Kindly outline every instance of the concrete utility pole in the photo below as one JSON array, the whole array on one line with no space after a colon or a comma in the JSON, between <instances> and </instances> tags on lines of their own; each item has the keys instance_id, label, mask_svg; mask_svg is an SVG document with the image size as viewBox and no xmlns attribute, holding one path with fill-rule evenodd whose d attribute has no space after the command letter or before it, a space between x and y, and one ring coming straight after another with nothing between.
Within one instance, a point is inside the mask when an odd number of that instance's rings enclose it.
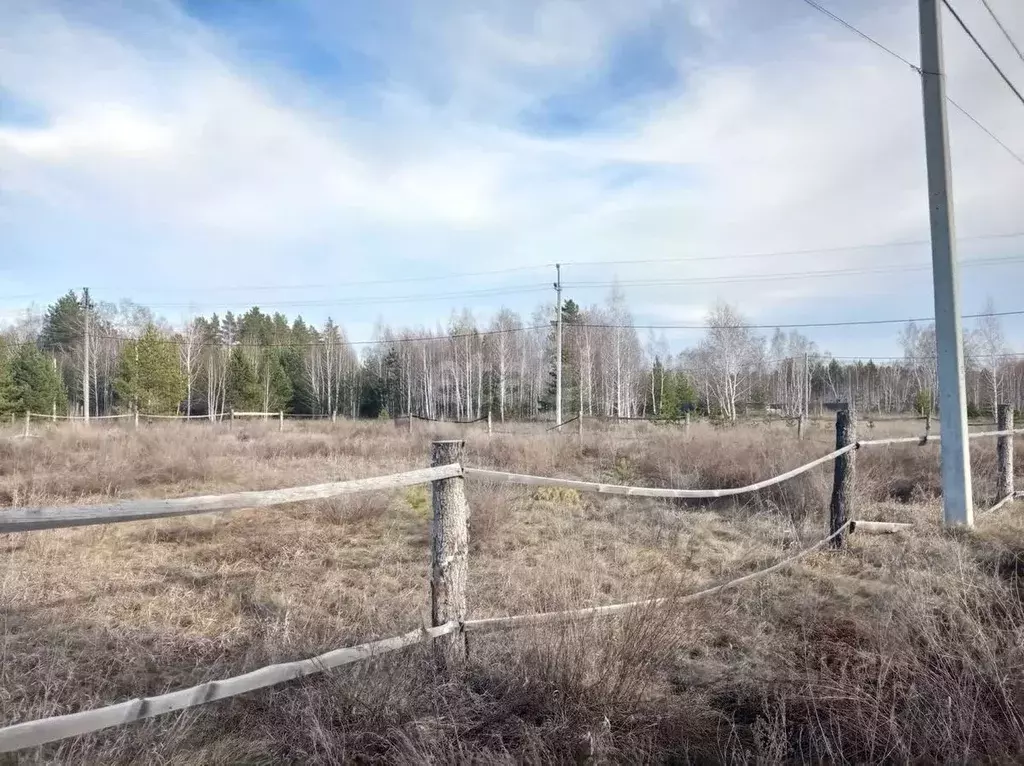
<instances>
[{"instance_id":1,"label":"concrete utility pole","mask_svg":"<svg viewBox=\"0 0 1024 766\"><path fill-rule=\"evenodd\" d=\"M972 488L967 430L962 333L958 303L958 289L948 144L946 103L941 32L940 0L919 0L922 81L930 215L938 370L942 481L945 525L973 527Z\"/></svg>"},{"instance_id":2,"label":"concrete utility pole","mask_svg":"<svg viewBox=\"0 0 1024 766\"><path fill-rule=\"evenodd\" d=\"M556 292L556 324L557 328L556 355L556 423L559 424L557 430L560 431L562 420L562 308L561 293L560 264L556 264L556 281L554 285Z\"/></svg>"},{"instance_id":3,"label":"concrete utility pole","mask_svg":"<svg viewBox=\"0 0 1024 766\"><path fill-rule=\"evenodd\" d=\"M90 382L89 380L90 358L90 313L89 290L86 286L83 290L84 316L84 346L83 369L83 407L84 423L88 425L90 416L89 395Z\"/></svg>"}]
</instances>

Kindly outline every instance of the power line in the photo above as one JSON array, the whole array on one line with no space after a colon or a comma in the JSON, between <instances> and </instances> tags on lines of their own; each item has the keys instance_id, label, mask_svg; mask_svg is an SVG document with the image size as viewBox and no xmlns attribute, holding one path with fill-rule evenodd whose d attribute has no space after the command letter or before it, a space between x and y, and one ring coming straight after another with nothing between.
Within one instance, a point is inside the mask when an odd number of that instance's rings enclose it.
<instances>
[{"instance_id":1,"label":"power line","mask_svg":"<svg viewBox=\"0 0 1024 766\"><path fill-rule=\"evenodd\" d=\"M658 263L675 263L709 261L750 259L810 255L818 255L865 250L928 245L931 240L901 240L882 243L874 243L816 248L701 256L687 256L661 259L572 261L562 262L566 266L635 265ZM1022 237L1024 232L1009 232L1003 233L958 237L957 241L973 241Z\"/></svg>"},{"instance_id":2,"label":"power line","mask_svg":"<svg viewBox=\"0 0 1024 766\"><path fill-rule=\"evenodd\" d=\"M822 6L813 0L804 0L805 3L822 13L834 21L840 24L856 34L868 42L900 61L915 71L920 73L920 68L915 64L898 53L884 45L875 39L826 8Z\"/></svg>"},{"instance_id":3,"label":"power line","mask_svg":"<svg viewBox=\"0 0 1024 766\"><path fill-rule=\"evenodd\" d=\"M710 262L732 260L749 260L810 255L824 255L836 253L928 245L930 240L918 239L801 249L662 258L605 260L582 260L562 262L563 266L641 265L667 263ZM205 291L280 290L318 289L327 290L356 286L476 277L554 268L554 263L540 266L519 267L489 271L459 273L436 277L387 279L351 282L333 285L324 283L292 285L211 286L187 289L200 289ZM319 306L350 301L359 302L413 301L418 299L490 295L514 288L482 288L464 293L439 295L429 294L410 296L396 296L298 300L264 305L299 306ZM958 242L997 240L1024 237L1024 231L1017 231L957 237ZM148 304L160 308L183 308L209 306L213 304L193 301ZM39 294L0 296L1 301L30 300L40 298ZM93 288L95 289L144 291L157 288L153 286ZM522 286L525 292L549 289L531 284ZM159 289L173 291L179 289L168 285ZM950 102L973 120L956 102ZM987 130L980 123L976 123L983 130ZM991 138L998 142L998 138L990 134ZM1012 153L1004 143L1003 148ZM1018 158L1024 165L1024 159Z\"/></svg>"},{"instance_id":4,"label":"power line","mask_svg":"<svg viewBox=\"0 0 1024 766\"><path fill-rule=\"evenodd\" d=\"M1015 95L1022 105L1024 105L1024 98L1011 81L980 42L956 11L948 0L942 0L943 4L964 31Z\"/></svg>"},{"instance_id":5,"label":"power line","mask_svg":"<svg viewBox=\"0 0 1024 766\"><path fill-rule=\"evenodd\" d=\"M917 317L911 318L839 321L833 322L778 323L764 324L740 324L712 326L707 324L674 325L660 324L640 324L626 325L618 324L578 323L569 326L574 327L613 328L628 328L640 330L661 329L690 330L725 329L755 329L759 330L821 328L883 325L917 323L934 321L934 317ZM962 315L961 319L974 319L991 317L1024 316L1024 309L1010 311L969 314Z\"/></svg>"},{"instance_id":6,"label":"power line","mask_svg":"<svg viewBox=\"0 0 1024 766\"><path fill-rule=\"evenodd\" d=\"M1022 165L1024 165L1024 157L1020 156L994 134L963 107L953 99L947 96L947 101L984 132L1016 160Z\"/></svg>"},{"instance_id":7,"label":"power line","mask_svg":"<svg viewBox=\"0 0 1024 766\"><path fill-rule=\"evenodd\" d=\"M265 307L314 307L370 304L390 304L476 297L488 297L532 293L546 291L547 286L521 285L508 288L492 288L452 293L425 293L410 295L388 296L367 296L343 298L287 301L275 301L261 304ZM152 308L184 308L210 306L214 304L191 301L187 302L152 303L147 305Z\"/></svg>"},{"instance_id":8,"label":"power line","mask_svg":"<svg viewBox=\"0 0 1024 766\"><path fill-rule=\"evenodd\" d=\"M873 45L911 68L920 75L924 75L922 69L903 56L882 44L842 18L812 0L803 0L804 2L869 42ZM990 138L1005 150L1019 163L1024 167L1024 159L1012 150L989 129L963 107L947 96L946 100L967 117Z\"/></svg>"},{"instance_id":9,"label":"power line","mask_svg":"<svg viewBox=\"0 0 1024 766\"><path fill-rule=\"evenodd\" d=\"M1024 54L1018 46L1008 31L989 4L988 0L981 0L983 5L990 15L997 26L1006 38L1018 56L1024 63Z\"/></svg>"},{"instance_id":10,"label":"power line","mask_svg":"<svg viewBox=\"0 0 1024 766\"><path fill-rule=\"evenodd\" d=\"M234 285L189 287L190 290L200 290L205 292L222 291L245 291L325 289L335 287L368 286L418 282L439 281L490 276L499 276L507 274L550 269L550 263L540 265L513 267L486 271L453 273L418 277L397 277L369 280L347 281L339 285L331 285L323 283L312 283L291 285L287 284ZM95 289L110 291L124 291L139 292L174 289L159 285L144 285L135 287L115 286L101 286ZM16 296L20 297L34 297L32 296Z\"/></svg>"},{"instance_id":11,"label":"power line","mask_svg":"<svg viewBox=\"0 0 1024 766\"><path fill-rule=\"evenodd\" d=\"M824 277L851 276L878 273L888 273L927 270L931 268L931 264L907 264L901 265L831 270L765 274L748 274L714 277L694 277L681 279L606 281L582 281L565 284L567 288L580 289L619 286L623 287L676 286L685 286L699 284L715 284L754 281L768 281L810 279ZM961 266L989 266L1016 263L1024 260L1024 255L1011 257L969 260L960 263Z\"/></svg>"},{"instance_id":12,"label":"power line","mask_svg":"<svg viewBox=\"0 0 1024 766\"><path fill-rule=\"evenodd\" d=\"M640 324L576 322L568 324L567 328L653 330L676 330L699 331L714 329L736 329L759 330L828 328L934 322L934 317L904 318L790 323L747 323L726 325L694 324ZM338 345L346 346L386 345L419 342L436 342L551 329L545 324L519 327L456 333L444 335L428 335L352 341L338 341ZM199 344L222 346L226 348L312 348L324 345L324 341L313 341L305 343L261 343L244 341L230 344L218 343ZM1024 309L995 312L986 312L962 315L961 319L973 319L997 317L1024 316ZM129 343L142 340L136 337L92 333L91 338ZM158 338L155 342L182 346L184 341L173 338ZM6 344L12 346L37 345L35 340Z\"/></svg>"}]
</instances>

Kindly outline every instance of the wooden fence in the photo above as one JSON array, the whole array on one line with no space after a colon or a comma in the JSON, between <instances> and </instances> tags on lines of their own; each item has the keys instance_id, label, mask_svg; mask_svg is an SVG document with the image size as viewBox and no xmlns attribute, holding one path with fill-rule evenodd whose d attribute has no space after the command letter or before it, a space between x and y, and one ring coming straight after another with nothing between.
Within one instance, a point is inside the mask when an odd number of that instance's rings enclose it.
<instances>
[{"instance_id":1,"label":"wooden fence","mask_svg":"<svg viewBox=\"0 0 1024 766\"><path fill-rule=\"evenodd\" d=\"M248 673L152 697L139 698L96 709L0 727L0 752L11 752L224 699L426 642L432 642L437 660L443 669L458 661L458 640L472 632L508 629L620 614L639 607L685 604L770 575L828 545L841 547L847 533L890 533L910 529L910 525L849 519L856 453L860 448L925 442L917 438L856 441L856 425L850 412L838 412L835 451L780 475L744 487L706 490L633 487L512 473L462 466L463 441L433 441L430 467L397 474L293 488L174 499L129 501L110 505L50 508L14 508L0 514L0 532L19 532L121 522L289 504L357 492L386 490L430 482L432 486L431 556L430 575L431 625L405 634L331 651L308 659L271 665ZM685 595L545 613L468 619L466 597L469 568L469 508L464 489L466 479L536 486L559 486L586 492L656 498L711 499L750 493L786 481L829 461L835 461L828 534L822 539L769 567ZM1013 429L1012 410L1000 406L998 431L970 434L971 438L996 437L999 469L998 491L1004 495L995 508L1015 497L1013 485L1013 436L1024 431Z\"/></svg>"}]
</instances>

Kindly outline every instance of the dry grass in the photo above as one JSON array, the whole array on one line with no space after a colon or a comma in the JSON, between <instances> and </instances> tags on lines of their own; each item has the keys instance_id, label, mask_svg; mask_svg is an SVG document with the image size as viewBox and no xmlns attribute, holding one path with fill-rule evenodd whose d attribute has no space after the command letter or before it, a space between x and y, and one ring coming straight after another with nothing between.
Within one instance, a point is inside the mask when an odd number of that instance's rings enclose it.
<instances>
[{"instance_id":1,"label":"dry grass","mask_svg":"<svg viewBox=\"0 0 1024 766\"><path fill-rule=\"evenodd\" d=\"M937 446L864 450L857 456L858 517L915 521L915 535L904 539L853 537L848 552L814 554L789 571L680 610L660 609L607 620L473 637L471 658L453 679L438 677L424 647L239 698L21 753L21 762L96 763L581 762L1006 761L1024 750L1024 610L1018 580L1024 569L1024 526L1018 505L981 519L973 535L948 536L939 529ZM192 518L2 536L6 562L0 600L5 633L0 662L0 722L12 722L77 710L188 685L410 629L427 615L428 487L293 506ZM471 483L471 614L484 616L592 605L676 592L763 567L823 535L831 478L828 466L738 502L674 503ZM0 442L0 505L93 503L110 499L266 488L394 472L426 464L428 439L459 434L445 425L410 436L388 424L291 424L284 435L260 423L230 430L203 425L42 431L39 439ZM467 463L522 472L658 486L739 486L791 467L830 449L830 431L817 427L803 443L782 427L714 429L695 424L687 436L679 426L610 426L577 439L536 432L488 438L481 430L467 432ZM980 507L993 498L994 444L975 449L975 493ZM900 429L878 423L871 437Z\"/></svg>"}]
</instances>

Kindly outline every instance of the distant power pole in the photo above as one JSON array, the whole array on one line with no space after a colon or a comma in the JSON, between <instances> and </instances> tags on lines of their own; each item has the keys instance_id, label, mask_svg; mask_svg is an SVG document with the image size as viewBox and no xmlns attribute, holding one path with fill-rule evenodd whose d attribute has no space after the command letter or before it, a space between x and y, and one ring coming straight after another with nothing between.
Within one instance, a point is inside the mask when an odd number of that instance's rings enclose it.
<instances>
[{"instance_id":1,"label":"distant power pole","mask_svg":"<svg viewBox=\"0 0 1024 766\"><path fill-rule=\"evenodd\" d=\"M562 310L561 293L560 264L556 264L556 281L554 285L556 293L556 334L557 338L556 343L556 422L560 431L562 420Z\"/></svg>"},{"instance_id":2,"label":"distant power pole","mask_svg":"<svg viewBox=\"0 0 1024 766\"><path fill-rule=\"evenodd\" d=\"M804 387L804 406L803 411L805 422L809 417L809 402L811 394L809 364L809 356L806 352L804 355Z\"/></svg>"},{"instance_id":3,"label":"distant power pole","mask_svg":"<svg viewBox=\"0 0 1024 766\"><path fill-rule=\"evenodd\" d=\"M940 0L919 0L922 81L932 253L938 371L944 523L948 526L973 526L972 488L967 429L962 332L958 307L958 289L948 144L946 104L941 31Z\"/></svg>"},{"instance_id":4,"label":"distant power pole","mask_svg":"<svg viewBox=\"0 0 1024 766\"><path fill-rule=\"evenodd\" d=\"M90 313L89 290L86 286L83 290L84 316L84 345L83 368L83 412L85 424L88 424L90 415L89 398L90 380L89 382L90 359Z\"/></svg>"}]
</instances>

